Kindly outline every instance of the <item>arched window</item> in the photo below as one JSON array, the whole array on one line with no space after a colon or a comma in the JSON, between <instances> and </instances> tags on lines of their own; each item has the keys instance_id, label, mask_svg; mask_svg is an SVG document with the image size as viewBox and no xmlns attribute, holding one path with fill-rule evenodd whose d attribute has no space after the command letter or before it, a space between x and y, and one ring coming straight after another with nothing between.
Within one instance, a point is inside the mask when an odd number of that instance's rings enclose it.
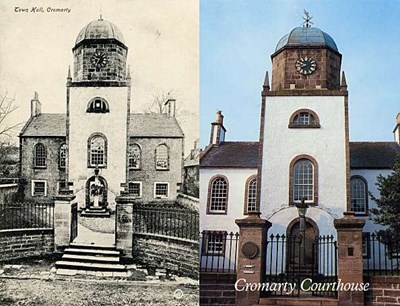
<instances>
[{"instance_id":1,"label":"arched window","mask_svg":"<svg viewBox=\"0 0 400 306\"><path fill-rule=\"evenodd\" d=\"M247 179L245 188L245 208L244 213L248 215L248 212L252 212L257 211L257 180L256 176L251 176L251 177Z\"/></svg>"},{"instance_id":2,"label":"arched window","mask_svg":"<svg viewBox=\"0 0 400 306\"><path fill-rule=\"evenodd\" d=\"M217 176L210 181L209 189L208 202L208 213L215 214L227 214L228 196L228 181L225 177L221 176Z\"/></svg>"},{"instance_id":3,"label":"arched window","mask_svg":"<svg viewBox=\"0 0 400 306\"><path fill-rule=\"evenodd\" d=\"M131 169L140 169L141 167L141 149L139 145L135 143L129 143L128 150L128 168Z\"/></svg>"},{"instance_id":4,"label":"arched window","mask_svg":"<svg viewBox=\"0 0 400 306\"><path fill-rule=\"evenodd\" d=\"M157 170L168 170L169 168L169 155L168 148L165 144L161 144L157 146L155 153L155 165Z\"/></svg>"},{"instance_id":5,"label":"arched window","mask_svg":"<svg viewBox=\"0 0 400 306\"><path fill-rule=\"evenodd\" d=\"M319 119L317 114L311 110L307 109L300 109L291 115L291 117L289 121L289 128L319 128L320 126Z\"/></svg>"},{"instance_id":6,"label":"arched window","mask_svg":"<svg viewBox=\"0 0 400 306\"><path fill-rule=\"evenodd\" d=\"M95 99L90 100L87 106L87 112L90 113L104 113L109 112L109 106L106 100L102 98L98 97L94 98Z\"/></svg>"},{"instance_id":7,"label":"arched window","mask_svg":"<svg viewBox=\"0 0 400 306\"><path fill-rule=\"evenodd\" d=\"M46 149L44 145L40 143L39 143L35 145L34 150L34 167L41 168L45 168L46 166Z\"/></svg>"},{"instance_id":8,"label":"arched window","mask_svg":"<svg viewBox=\"0 0 400 306\"><path fill-rule=\"evenodd\" d=\"M317 181L318 166L316 160L310 156L306 155L301 155L292 160L290 167L290 191L289 200L290 204L299 203L304 199L305 203L317 205L317 198L318 200L317 191L318 187L317 185L318 179Z\"/></svg>"},{"instance_id":9,"label":"arched window","mask_svg":"<svg viewBox=\"0 0 400 306\"><path fill-rule=\"evenodd\" d=\"M358 176L355 176L350 179L351 185L351 209L354 213L359 214L366 214L368 210L368 199L367 195L368 193L366 180L362 177Z\"/></svg>"},{"instance_id":10,"label":"arched window","mask_svg":"<svg viewBox=\"0 0 400 306\"><path fill-rule=\"evenodd\" d=\"M104 135L100 134L94 134L89 138L88 143L88 167L94 167L98 166L103 168L106 167L107 161L107 141Z\"/></svg>"},{"instance_id":11,"label":"arched window","mask_svg":"<svg viewBox=\"0 0 400 306\"><path fill-rule=\"evenodd\" d=\"M59 167L61 168L65 168L66 166L66 154L67 148L66 144L64 144L60 147L59 152Z\"/></svg>"}]
</instances>

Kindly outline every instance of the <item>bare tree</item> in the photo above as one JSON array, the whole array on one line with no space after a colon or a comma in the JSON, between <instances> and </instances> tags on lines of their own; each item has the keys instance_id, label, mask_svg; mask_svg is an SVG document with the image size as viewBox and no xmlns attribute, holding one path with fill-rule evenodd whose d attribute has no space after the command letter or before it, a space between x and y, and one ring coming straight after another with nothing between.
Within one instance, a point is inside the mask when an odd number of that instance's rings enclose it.
<instances>
[{"instance_id":1,"label":"bare tree","mask_svg":"<svg viewBox=\"0 0 400 306\"><path fill-rule=\"evenodd\" d=\"M6 136L11 137L11 136L10 132L16 128L21 125L21 122L17 123L9 123L8 124L7 119L9 119L10 115L18 109L18 107L16 104L15 96L11 98L9 97L7 91L5 94L0 96L0 137L2 136Z\"/></svg>"},{"instance_id":2,"label":"bare tree","mask_svg":"<svg viewBox=\"0 0 400 306\"><path fill-rule=\"evenodd\" d=\"M165 113L166 111L166 107L165 102L169 99L174 98L174 92L172 89L167 92L160 92L162 91L153 92L153 101L151 105L145 110L145 113L153 113L151 114Z\"/></svg>"}]
</instances>

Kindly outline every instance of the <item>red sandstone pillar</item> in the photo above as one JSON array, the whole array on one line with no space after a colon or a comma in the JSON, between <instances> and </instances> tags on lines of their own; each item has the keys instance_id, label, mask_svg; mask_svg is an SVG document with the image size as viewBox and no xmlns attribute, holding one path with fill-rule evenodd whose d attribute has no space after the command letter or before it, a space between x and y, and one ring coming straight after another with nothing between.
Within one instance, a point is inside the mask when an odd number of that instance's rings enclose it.
<instances>
[{"instance_id":1,"label":"red sandstone pillar","mask_svg":"<svg viewBox=\"0 0 400 306\"><path fill-rule=\"evenodd\" d=\"M240 230L237 270L237 281L244 279L246 283L262 283L265 275L265 253L267 232L272 224L268 221L260 218L260 213L256 212L249 212L249 217L242 219L238 219L235 221ZM235 305L240 306L248 306L258 304L260 293L259 291L236 291L236 301ZM240 281L238 284L239 290L243 288L244 281Z\"/></svg>"},{"instance_id":2,"label":"red sandstone pillar","mask_svg":"<svg viewBox=\"0 0 400 306\"><path fill-rule=\"evenodd\" d=\"M364 220L356 218L352 212L345 212L343 218L334 220L334 225L337 230L338 252L338 277L341 281L341 283L363 283L363 266L362 243L362 229L365 223ZM338 305L351 305L355 306L360 305L360 306L364 305L364 291L340 291L339 289L338 296L339 301Z\"/></svg>"}]
</instances>

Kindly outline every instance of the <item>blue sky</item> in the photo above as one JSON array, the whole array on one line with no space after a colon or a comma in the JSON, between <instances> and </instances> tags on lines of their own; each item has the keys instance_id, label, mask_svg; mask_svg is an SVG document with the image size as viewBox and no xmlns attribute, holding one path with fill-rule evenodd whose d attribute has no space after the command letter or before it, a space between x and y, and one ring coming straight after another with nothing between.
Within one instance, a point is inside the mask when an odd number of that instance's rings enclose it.
<instances>
[{"instance_id":1,"label":"blue sky","mask_svg":"<svg viewBox=\"0 0 400 306\"><path fill-rule=\"evenodd\" d=\"M265 71L271 72L271 63L270 56L280 38L296 27L302 25L303 8L307 10L313 18L314 25L332 36L336 43L342 56L342 68L345 72L349 91L350 141L392 141L396 115L400 110L400 1L393 0L381 1L324 1L254 0L250 1L228 0L200 0L200 135L202 148L209 142L210 124L215 118L216 109L222 110L225 117L225 125L228 131L226 140L259 140L260 93Z\"/></svg>"}]
</instances>

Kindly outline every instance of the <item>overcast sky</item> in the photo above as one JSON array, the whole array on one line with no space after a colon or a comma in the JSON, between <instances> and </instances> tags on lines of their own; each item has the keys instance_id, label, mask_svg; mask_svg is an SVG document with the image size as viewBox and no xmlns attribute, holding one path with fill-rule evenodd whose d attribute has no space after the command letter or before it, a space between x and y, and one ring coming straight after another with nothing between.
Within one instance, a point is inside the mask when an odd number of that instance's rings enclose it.
<instances>
[{"instance_id":1,"label":"overcast sky","mask_svg":"<svg viewBox=\"0 0 400 306\"><path fill-rule=\"evenodd\" d=\"M155 95L173 91L181 114L179 118L186 137L186 152L198 137L199 61L199 5L197 0L182 1L178 0L90 0L76 0L72 1L62 0L44 0L26 1L2 0L0 4L0 93L16 97L16 102L20 107L17 114L12 119L16 121L26 121L30 114L30 104L34 91L38 92L42 107L42 112L53 113L65 112L65 84L69 65L73 65L72 47L80 30L102 13L103 18L112 22L121 30L128 48L128 63L131 67L132 85L132 112L140 112L148 108ZM34 7L44 7L45 13L15 12L15 7L31 10ZM47 12L47 7L72 9L70 13L55 13Z\"/></svg>"},{"instance_id":2,"label":"overcast sky","mask_svg":"<svg viewBox=\"0 0 400 306\"><path fill-rule=\"evenodd\" d=\"M392 141L396 115L400 110L400 1L342 0L329 1L259 0L244 1L212 0L201 0L200 57L200 88L201 92L200 109L202 147L209 142L210 124L215 118L216 109L222 110L225 117L225 125L228 131L226 140L259 140L260 96L265 70L271 71L271 56L279 39L295 27L302 26L303 9L309 11L315 26L326 32L333 37L342 55L342 68L346 74L349 93L350 141Z\"/></svg>"}]
</instances>

